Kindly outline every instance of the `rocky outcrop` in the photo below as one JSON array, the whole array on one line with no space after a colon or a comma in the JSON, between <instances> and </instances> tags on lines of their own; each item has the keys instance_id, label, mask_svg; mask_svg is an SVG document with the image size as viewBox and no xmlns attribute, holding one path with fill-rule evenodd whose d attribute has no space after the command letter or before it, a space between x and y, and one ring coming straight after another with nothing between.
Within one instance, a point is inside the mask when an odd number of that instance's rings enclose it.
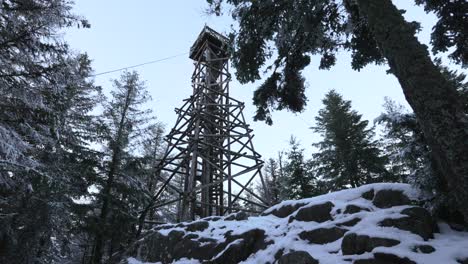
<instances>
[{"instance_id":1,"label":"rocky outcrop","mask_svg":"<svg viewBox=\"0 0 468 264\"><path fill-rule=\"evenodd\" d=\"M418 264L406 257L401 257L397 255L386 253L373 253L373 258L367 259L359 259L355 261L354 260L354 264Z\"/></svg>"},{"instance_id":2,"label":"rocky outcrop","mask_svg":"<svg viewBox=\"0 0 468 264\"><path fill-rule=\"evenodd\" d=\"M307 204L305 203L294 203L296 204L292 204L279 207L267 212L262 213L262 216L271 215L273 215L277 217L284 218L289 216L298 209L303 206Z\"/></svg>"},{"instance_id":3,"label":"rocky outcrop","mask_svg":"<svg viewBox=\"0 0 468 264\"><path fill-rule=\"evenodd\" d=\"M418 192L406 184L374 184L307 199L283 202L265 211L260 217L250 217L244 213L233 214L223 217L210 217L189 223L169 224L157 226L131 247L127 252L123 262L140 263L222 263L256 263L283 264L294 263L381 264L400 263L404 264L423 263L457 263L465 263L468 258L468 233L453 230L447 225L441 223L441 229L427 210L417 205Z\"/></svg>"},{"instance_id":4,"label":"rocky outcrop","mask_svg":"<svg viewBox=\"0 0 468 264\"><path fill-rule=\"evenodd\" d=\"M347 205L344 211L344 214L354 214L363 211L371 211L367 208L364 208L357 205L351 204L349 205Z\"/></svg>"},{"instance_id":5,"label":"rocky outcrop","mask_svg":"<svg viewBox=\"0 0 468 264\"><path fill-rule=\"evenodd\" d=\"M375 206L379 208L389 208L395 206L403 205L407 205L411 202L409 198L400 190L379 190L375 195L372 201Z\"/></svg>"},{"instance_id":6,"label":"rocky outcrop","mask_svg":"<svg viewBox=\"0 0 468 264\"><path fill-rule=\"evenodd\" d=\"M311 243L318 244L325 244L333 242L343 237L347 230L345 229L340 228L336 227L331 227L333 228L320 228L309 231L304 231L299 234L299 237L303 240L305 240Z\"/></svg>"},{"instance_id":7,"label":"rocky outcrop","mask_svg":"<svg viewBox=\"0 0 468 264\"><path fill-rule=\"evenodd\" d=\"M225 240L220 243L217 240L204 237L199 237L197 234L189 233L184 236L185 232L173 230L165 235L158 232L153 233L140 242L138 247L138 255L144 255L146 261L155 262L171 263L175 260L185 258L203 260L211 260L211 263L237 263L244 260L250 255L262 249L264 249L272 242L266 242L265 230L253 229L243 233L234 235L232 231L225 234ZM190 224L185 226L186 230L192 227L194 226Z\"/></svg>"},{"instance_id":8,"label":"rocky outcrop","mask_svg":"<svg viewBox=\"0 0 468 264\"><path fill-rule=\"evenodd\" d=\"M427 210L423 208L419 207L411 207L401 211L401 214L406 215L405 217L397 218L393 218L385 219L378 224L385 227L393 227L411 232L420 236L425 240L427 240L434 237L433 233L437 231L437 226L435 222Z\"/></svg>"},{"instance_id":9,"label":"rocky outcrop","mask_svg":"<svg viewBox=\"0 0 468 264\"><path fill-rule=\"evenodd\" d=\"M415 245L412 250L413 250L413 252L421 253L425 254L429 254L435 251L435 248L429 245Z\"/></svg>"},{"instance_id":10,"label":"rocky outcrop","mask_svg":"<svg viewBox=\"0 0 468 264\"><path fill-rule=\"evenodd\" d=\"M278 264L319 264L319 262L315 259L308 253L304 251L295 251L284 255L278 260Z\"/></svg>"},{"instance_id":11,"label":"rocky outcrop","mask_svg":"<svg viewBox=\"0 0 468 264\"><path fill-rule=\"evenodd\" d=\"M225 248L218 255L214 257L211 263L228 264L234 263L232 264L238 263L245 260L252 254L259 250L264 249L271 243L265 242L265 231L258 229L253 229L239 235L228 235L226 241L218 246L218 249ZM192 256L187 255L188 259Z\"/></svg>"},{"instance_id":12,"label":"rocky outcrop","mask_svg":"<svg viewBox=\"0 0 468 264\"><path fill-rule=\"evenodd\" d=\"M399 244L400 241L393 239L378 237L372 237L365 235L358 235L354 233L350 233L345 236L342 241L341 246L342 253L345 255L351 255L362 254L366 252L372 252L373 249L377 247L391 247Z\"/></svg>"},{"instance_id":13,"label":"rocky outcrop","mask_svg":"<svg viewBox=\"0 0 468 264\"><path fill-rule=\"evenodd\" d=\"M330 220L332 220L331 211L334 205L333 203L328 201L322 204L319 204L300 208L295 215L291 216L289 222L292 222L293 220L302 221L312 221L321 223Z\"/></svg>"}]
</instances>

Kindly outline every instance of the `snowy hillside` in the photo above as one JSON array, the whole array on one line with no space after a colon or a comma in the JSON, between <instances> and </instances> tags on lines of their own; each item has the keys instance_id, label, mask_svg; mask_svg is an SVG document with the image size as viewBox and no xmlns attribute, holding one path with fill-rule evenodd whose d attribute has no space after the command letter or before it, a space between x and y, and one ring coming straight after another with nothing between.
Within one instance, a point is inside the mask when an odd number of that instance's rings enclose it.
<instances>
[{"instance_id":1,"label":"snowy hillside","mask_svg":"<svg viewBox=\"0 0 468 264\"><path fill-rule=\"evenodd\" d=\"M372 184L358 188L341 191L303 200L283 202L266 210L261 217L248 217L243 214L234 214L223 218L213 217L189 223L160 226L142 239L130 250L126 262L134 264L159 262L166 263L317 263L325 264L350 263L362 264L367 263L468 263L468 233L455 231L443 223L436 223L426 210L418 206L418 192L405 184Z\"/></svg>"}]
</instances>

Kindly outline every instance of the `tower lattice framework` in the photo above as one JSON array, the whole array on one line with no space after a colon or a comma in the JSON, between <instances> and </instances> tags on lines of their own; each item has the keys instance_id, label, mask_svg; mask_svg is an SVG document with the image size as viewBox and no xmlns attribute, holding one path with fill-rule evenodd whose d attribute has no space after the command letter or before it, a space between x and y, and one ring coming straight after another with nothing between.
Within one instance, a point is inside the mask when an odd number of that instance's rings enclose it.
<instances>
[{"instance_id":1,"label":"tower lattice framework","mask_svg":"<svg viewBox=\"0 0 468 264\"><path fill-rule=\"evenodd\" d=\"M220 215L246 209L239 206L240 202L254 205L258 208L266 208L268 199L258 195L248 187L257 176L261 179L261 185L265 184L261 171L263 164L261 157L255 150L252 142L253 134L243 115L244 103L231 97L229 93L229 84L231 77L229 70L228 39L210 28L205 26L190 50L190 57L194 62L195 68L192 75L193 95L184 100L182 107L174 109L178 115L176 123L166 138L167 148L165 154L157 168L159 179L162 183L154 196L156 203L153 208L174 204L178 207L179 221L193 220L197 217L204 217L214 215ZM177 198L166 200L158 199L166 192L170 193Z\"/></svg>"}]
</instances>

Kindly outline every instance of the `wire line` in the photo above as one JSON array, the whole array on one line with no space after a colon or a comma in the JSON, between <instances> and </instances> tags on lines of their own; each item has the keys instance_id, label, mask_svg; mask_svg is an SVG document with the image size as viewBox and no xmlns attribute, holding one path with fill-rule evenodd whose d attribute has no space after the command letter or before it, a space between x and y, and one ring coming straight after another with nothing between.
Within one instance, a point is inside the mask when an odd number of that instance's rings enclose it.
<instances>
[{"instance_id":1,"label":"wire line","mask_svg":"<svg viewBox=\"0 0 468 264\"><path fill-rule=\"evenodd\" d=\"M140 67L145 65L152 64L168 60L185 55L189 53L190 52L186 52L182 53L167 57L155 60L142 63L125 67L117 69L107 71L91 75L89 76L91 77L100 76L98 75L103 75L107 74L124 70L133 68Z\"/></svg>"}]
</instances>

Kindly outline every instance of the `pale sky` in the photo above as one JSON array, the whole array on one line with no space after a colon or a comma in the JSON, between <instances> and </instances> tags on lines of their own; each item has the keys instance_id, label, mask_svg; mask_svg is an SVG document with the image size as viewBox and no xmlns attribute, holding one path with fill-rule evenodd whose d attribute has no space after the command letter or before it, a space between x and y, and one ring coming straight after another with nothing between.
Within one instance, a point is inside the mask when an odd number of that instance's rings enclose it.
<instances>
[{"instance_id":1,"label":"pale sky","mask_svg":"<svg viewBox=\"0 0 468 264\"><path fill-rule=\"evenodd\" d=\"M91 29L75 29L67 30L65 38L73 49L82 52L87 52L93 61L93 69L98 73L168 57L187 52L205 24L222 33L228 32L233 21L229 16L219 17L205 15L204 11L207 7L206 0L136 0L132 1L116 0L76 0L74 12L87 18L91 24ZM387 66L368 66L359 72L353 71L350 65L350 54L344 53L338 57L337 65L328 71L318 70L318 58L313 58L311 64L304 72L308 85L307 94L309 101L306 109L303 113L295 114L286 111L273 113L274 124L270 126L252 120L255 110L252 101L253 92L260 83L241 85L235 79L231 84L231 96L246 103L244 114L254 131L254 147L265 158L276 157L278 150L287 149L290 136L295 135L306 150L308 156L311 152L311 144L321 139L308 128L314 124L314 117L322 106L321 101L328 90L335 89L347 99L352 101L353 108L362 114L364 118L371 121L381 113L384 97L388 96L400 103L407 105L399 84L394 76L386 74ZM176 118L173 109L181 105L183 99L189 97L191 92L190 81L194 63L185 55L158 63L136 68L145 82L153 100L149 106L155 114L166 126L167 132L173 126ZM410 0L393 0L397 6L408 10L405 18L421 22L424 30L417 35L421 41L428 45L430 30L435 22L435 16L425 14L421 7L414 7ZM119 78L119 72L95 77L95 82L103 87L107 93L111 88L110 79Z\"/></svg>"}]
</instances>

